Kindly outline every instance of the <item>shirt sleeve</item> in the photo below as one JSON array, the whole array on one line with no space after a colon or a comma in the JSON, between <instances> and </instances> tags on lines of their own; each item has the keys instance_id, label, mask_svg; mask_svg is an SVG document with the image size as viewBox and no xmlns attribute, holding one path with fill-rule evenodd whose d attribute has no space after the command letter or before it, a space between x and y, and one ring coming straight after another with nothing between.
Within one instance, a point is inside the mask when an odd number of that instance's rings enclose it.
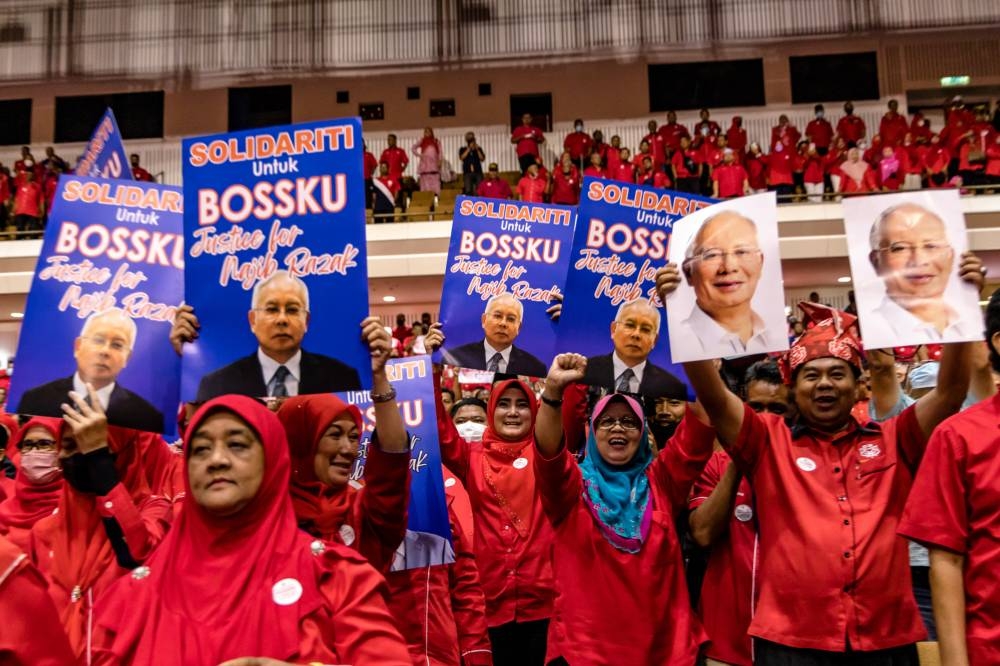
<instances>
[{"instance_id":1,"label":"shirt sleeve","mask_svg":"<svg viewBox=\"0 0 1000 666\"><path fill-rule=\"evenodd\" d=\"M437 421L440 451L443 464L466 486L470 462L470 443L460 436L450 416L445 409L441 397L441 391L435 391L435 412L437 416ZM435 385L440 385L440 373L434 373Z\"/></svg>"},{"instance_id":2,"label":"shirt sleeve","mask_svg":"<svg viewBox=\"0 0 1000 666\"><path fill-rule=\"evenodd\" d=\"M378 445L377 430L372 433L365 465L364 487L360 492L360 500L356 505L360 513L357 524L361 526L359 549L379 571L387 570L392 561L392 555L405 537L409 494L409 470L410 452L386 452Z\"/></svg>"},{"instance_id":3,"label":"shirt sleeve","mask_svg":"<svg viewBox=\"0 0 1000 666\"><path fill-rule=\"evenodd\" d=\"M919 466L927 447L928 439L919 424L916 414L916 404L906 407L893 421L895 428L896 444L903 460L914 474Z\"/></svg>"},{"instance_id":4,"label":"shirt sleeve","mask_svg":"<svg viewBox=\"0 0 1000 666\"><path fill-rule=\"evenodd\" d=\"M722 462L724 457L718 454L714 454L709 460L698 479L694 482L688 506L689 510L694 510L707 500L721 479L724 469Z\"/></svg>"},{"instance_id":5,"label":"shirt sleeve","mask_svg":"<svg viewBox=\"0 0 1000 666\"><path fill-rule=\"evenodd\" d=\"M535 444L534 467L537 487L540 495L543 509L554 527L564 520L578 500L582 491L582 474L578 465L564 442L554 457L550 459L545 459Z\"/></svg>"},{"instance_id":6,"label":"shirt sleeve","mask_svg":"<svg viewBox=\"0 0 1000 666\"><path fill-rule=\"evenodd\" d=\"M868 413L869 417L872 421L881 422L897 416L906 408L915 403L915 400L904 392L900 391L898 399L896 403L883 418L878 418L876 411L875 401L871 400L868 404Z\"/></svg>"},{"instance_id":7,"label":"shirt sleeve","mask_svg":"<svg viewBox=\"0 0 1000 666\"><path fill-rule=\"evenodd\" d=\"M675 514L686 507L692 485L701 474L712 453L716 434L714 428L703 423L690 413L686 413L674 434L667 442L651 465L652 477L660 488L670 499L672 510Z\"/></svg>"},{"instance_id":8,"label":"shirt sleeve","mask_svg":"<svg viewBox=\"0 0 1000 666\"><path fill-rule=\"evenodd\" d=\"M766 418L757 413L748 405L744 405L744 415L741 430L735 442L730 446L723 445L727 452L746 475L751 476L755 470L759 459L770 437L768 425Z\"/></svg>"},{"instance_id":9,"label":"shirt sleeve","mask_svg":"<svg viewBox=\"0 0 1000 666\"><path fill-rule=\"evenodd\" d=\"M165 498L153 495L147 497L137 506L123 485L119 483L106 495L96 497L96 504L99 515L103 518L112 518L121 529L123 539L133 560L138 563L142 563L164 536L169 528L172 515L170 502Z\"/></svg>"},{"instance_id":10,"label":"shirt sleeve","mask_svg":"<svg viewBox=\"0 0 1000 666\"><path fill-rule=\"evenodd\" d=\"M455 554L455 561L450 570L451 603L458 635L459 647L463 666L492 666L492 653L487 628L485 613L485 598L481 585L473 549L460 526L450 506L449 511Z\"/></svg>"},{"instance_id":11,"label":"shirt sleeve","mask_svg":"<svg viewBox=\"0 0 1000 666\"><path fill-rule=\"evenodd\" d=\"M939 547L961 554L966 553L969 529L966 499L968 490L966 478L967 448L961 436L952 429L936 429L931 438L913 486L910 492L898 530L900 535L930 547Z\"/></svg>"},{"instance_id":12,"label":"shirt sleeve","mask_svg":"<svg viewBox=\"0 0 1000 666\"><path fill-rule=\"evenodd\" d=\"M45 579L23 556L23 560L12 565L14 571L7 573L0 570L0 614L3 618L3 630L0 634L0 664L29 664L33 666L61 666L74 663L72 651L64 632L41 629L61 626L61 620L48 593Z\"/></svg>"},{"instance_id":13,"label":"shirt sleeve","mask_svg":"<svg viewBox=\"0 0 1000 666\"><path fill-rule=\"evenodd\" d=\"M586 442L586 434L588 391L586 385L573 383L565 388L563 398L563 404L560 412L565 441L570 450L575 453L583 448Z\"/></svg>"}]
</instances>

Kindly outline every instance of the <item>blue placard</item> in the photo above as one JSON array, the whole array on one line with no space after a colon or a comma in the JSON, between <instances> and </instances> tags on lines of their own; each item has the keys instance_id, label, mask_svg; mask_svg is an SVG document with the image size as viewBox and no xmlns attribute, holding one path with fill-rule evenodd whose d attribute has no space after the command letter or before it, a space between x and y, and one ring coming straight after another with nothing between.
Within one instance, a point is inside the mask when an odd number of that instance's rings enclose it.
<instances>
[{"instance_id":1,"label":"blue placard","mask_svg":"<svg viewBox=\"0 0 1000 666\"><path fill-rule=\"evenodd\" d=\"M655 290L655 272L666 263L674 223L686 215L714 203L713 199L690 194L588 177L584 179L561 319L558 329L557 348L560 352L576 352L588 357L586 383L609 390L618 390L625 369L634 368L635 380L626 377L636 392L653 397L694 397L682 368L671 359L665 312ZM641 373L643 379L637 388L635 382Z\"/></svg>"},{"instance_id":2,"label":"blue placard","mask_svg":"<svg viewBox=\"0 0 1000 666\"><path fill-rule=\"evenodd\" d=\"M435 409L435 393L430 356L417 356L389 360L386 368L389 379L397 392L396 401L400 408L406 429L410 436L411 459L410 464L411 480L408 513L408 530L412 533L430 534L451 541L451 531L445 495ZM359 457L352 472L352 480L363 480L366 457L371 435L374 428L374 407L368 391L349 391L337 394L344 400L359 407L364 417L364 431L360 442ZM408 553L406 569L416 567L422 559ZM407 537L408 550L414 539Z\"/></svg>"},{"instance_id":3,"label":"blue placard","mask_svg":"<svg viewBox=\"0 0 1000 666\"><path fill-rule=\"evenodd\" d=\"M170 345L169 335L177 305L183 300L183 275L182 194L179 188L155 184L64 175L60 178L28 300L8 404L18 413L58 416L77 375L106 391L108 420L112 424L171 434L175 432L179 392L180 361Z\"/></svg>"},{"instance_id":4,"label":"blue placard","mask_svg":"<svg viewBox=\"0 0 1000 666\"><path fill-rule=\"evenodd\" d=\"M502 367L506 373L544 377L555 352L555 326L546 311L563 292L573 239L574 207L459 197L456 204L440 310L447 338L441 356L443 363L486 371L492 354L509 351Z\"/></svg>"},{"instance_id":5,"label":"blue placard","mask_svg":"<svg viewBox=\"0 0 1000 666\"><path fill-rule=\"evenodd\" d=\"M361 127L357 118L324 121L186 139L183 143L187 303L193 306L200 325L198 341L185 346L182 379L182 399L202 401L227 392L259 396L275 394L277 365L287 365L300 394L353 390L371 387L370 355L361 338L360 322L369 314L368 298Z\"/></svg>"},{"instance_id":6,"label":"blue placard","mask_svg":"<svg viewBox=\"0 0 1000 666\"><path fill-rule=\"evenodd\" d=\"M107 108L103 117L96 127L84 150L75 170L75 175L113 179L133 180L130 164L115 117L111 108Z\"/></svg>"}]
</instances>

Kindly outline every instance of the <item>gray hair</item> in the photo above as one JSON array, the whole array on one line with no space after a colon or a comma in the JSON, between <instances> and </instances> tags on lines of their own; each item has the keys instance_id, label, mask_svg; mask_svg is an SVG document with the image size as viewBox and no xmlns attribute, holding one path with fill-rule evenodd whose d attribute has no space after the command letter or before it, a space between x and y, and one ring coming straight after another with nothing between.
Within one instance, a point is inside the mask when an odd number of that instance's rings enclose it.
<instances>
[{"instance_id":1,"label":"gray hair","mask_svg":"<svg viewBox=\"0 0 1000 666\"><path fill-rule=\"evenodd\" d=\"M80 333L81 338L86 337L87 332L99 321L107 319L112 319L120 321L124 326L128 340L128 347L130 352L133 348L137 334L137 327L133 319L127 315L123 309L114 307L93 314L88 317L84 323Z\"/></svg>"},{"instance_id":2,"label":"gray hair","mask_svg":"<svg viewBox=\"0 0 1000 666\"><path fill-rule=\"evenodd\" d=\"M509 292L505 292L489 298L485 310L486 313L490 312L492 306L500 301L509 301L514 305L518 312L518 316L520 320L523 320L523 306L521 302Z\"/></svg>"},{"instance_id":3,"label":"gray hair","mask_svg":"<svg viewBox=\"0 0 1000 666\"><path fill-rule=\"evenodd\" d=\"M292 283L302 290L304 307L307 312L309 311L309 292L305 282L298 277L291 274L286 270L277 270L269 277L257 283L254 287L252 294L251 309L258 309L259 303L260 293L271 283L279 279L283 279Z\"/></svg>"},{"instance_id":4,"label":"gray hair","mask_svg":"<svg viewBox=\"0 0 1000 666\"><path fill-rule=\"evenodd\" d=\"M756 224L753 220L736 211L730 210L724 210L706 219L698 230L691 239L685 251L685 259L692 259L694 256L700 244L699 241L702 231L711 223L718 218L724 215L732 215L749 223L754 229L755 234L757 229Z\"/></svg>"},{"instance_id":5,"label":"gray hair","mask_svg":"<svg viewBox=\"0 0 1000 666\"><path fill-rule=\"evenodd\" d=\"M614 320L616 323L620 321L624 311L633 306L641 306L647 308L652 315L655 321L655 327L658 335L660 329L661 317L659 310L647 299L640 297L626 302L619 306Z\"/></svg>"},{"instance_id":6,"label":"gray hair","mask_svg":"<svg viewBox=\"0 0 1000 666\"><path fill-rule=\"evenodd\" d=\"M948 238L948 230L942 218L935 212L915 202L904 202L885 209L876 219L871 228L869 238L870 250L875 251L880 249L883 233L883 229L886 222L896 213L903 209L910 208L916 208L928 215L939 221L944 229L946 238Z\"/></svg>"}]
</instances>

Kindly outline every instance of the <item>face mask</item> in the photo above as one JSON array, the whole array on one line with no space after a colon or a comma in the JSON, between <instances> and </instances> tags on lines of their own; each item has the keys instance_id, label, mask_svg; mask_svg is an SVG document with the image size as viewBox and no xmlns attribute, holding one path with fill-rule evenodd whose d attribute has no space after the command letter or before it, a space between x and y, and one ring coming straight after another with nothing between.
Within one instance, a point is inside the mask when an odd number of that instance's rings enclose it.
<instances>
[{"instance_id":1,"label":"face mask","mask_svg":"<svg viewBox=\"0 0 1000 666\"><path fill-rule=\"evenodd\" d=\"M815 113L817 119L822 119L824 116L824 112L822 111L817 111L816 114Z\"/></svg>"},{"instance_id":2,"label":"face mask","mask_svg":"<svg viewBox=\"0 0 1000 666\"><path fill-rule=\"evenodd\" d=\"M478 423L471 421L466 421L466 422L456 425L456 429L461 436L468 441L481 441L486 428L485 424Z\"/></svg>"},{"instance_id":3,"label":"face mask","mask_svg":"<svg viewBox=\"0 0 1000 666\"><path fill-rule=\"evenodd\" d=\"M89 478L82 453L77 453L60 460L63 476L68 484L80 492L91 493Z\"/></svg>"},{"instance_id":4,"label":"face mask","mask_svg":"<svg viewBox=\"0 0 1000 666\"><path fill-rule=\"evenodd\" d=\"M709 128L705 127L702 127L700 131L701 135L703 136L707 136L709 131Z\"/></svg>"},{"instance_id":5,"label":"face mask","mask_svg":"<svg viewBox=\"0 0 1000 666\"><path fill-rule=\"evenodd\" d=\"M61 472L58 459L58 453L54 451L31 450L21 454L21 470L29 481L37 485L46 484L56 479Z\"/></svg>"},{"instance_id":6,"label":"face mask","mask_svg":"<svg viewBox=\"0 0 1000 666\"><path fill-rule=\"evenodd\" d=\"M582 131L583 127L583 125L582 124L579 124L575 125L575 131L579 132Z\"/></svg>"}]
</instances>

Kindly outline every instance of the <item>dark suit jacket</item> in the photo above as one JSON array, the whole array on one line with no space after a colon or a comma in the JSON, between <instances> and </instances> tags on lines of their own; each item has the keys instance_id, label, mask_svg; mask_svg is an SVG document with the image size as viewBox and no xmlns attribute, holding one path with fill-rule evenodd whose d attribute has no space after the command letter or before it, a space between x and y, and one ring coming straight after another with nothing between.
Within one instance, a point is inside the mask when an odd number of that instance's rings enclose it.
<instances>
[{"instance_id":1,"label":"dark suit jacket","mask_svg":"<svg viewBox=\"0 0 1000 666\"><path fill-rule=\"evenodd\" d=\"M239 359L202 377L197 394L196 401L203 402L221 395L236 394L258 397L266 397L267 388L256 349L251 355ZM357 370L335 359L322 355L310 353L303 349L300 364L299 395L314 394L361 389L361 381Z\"/></svg>"},{"instance_id":2,"label":"dark suit jacket","mask_svg":"<svg viewBox=\"0 0 1000 666\"><path fill-rule=\"evenodd\" d=\"M106 415L110 424L129 428L157 432L164 432L164 418L162 413L142 397L126 389L117 382L110 396ZM70 402L68 394L73 388L73 377L71 376L31 388L24 393L14 411L19 414L24 414L59 417L63 415L61 404Z\"/></svg>"},{"instance_id":3,"label":"dark suit jacket","mask_svg":"<svg viewBox=\"0 0 1000 666\"><path fill-rule=\"evenodd\" d=\"M484 339L447 350L443 350L442 359L446 364L473 369L486 370L488 360L485 355ZM525 351L512 346L505 374L516 375L525 375L533 377L546 377L548 370L547 366L537 358Z\"/></svg>"},{"instance_id":4,"label":"dark suit jacket","mask_svg":"<svg viewBox=\"0 0 1000 666\"><path fill-rule=\"evenodd\" d=\"M640 394L651 397L668 397L683 400L687 400L687 390L685 384L673 374L647 360L639 390ZM616 390L612 354L588 358L584 381L587 384L601 387L612 392Z\"/></svg>"}]
</instances>

